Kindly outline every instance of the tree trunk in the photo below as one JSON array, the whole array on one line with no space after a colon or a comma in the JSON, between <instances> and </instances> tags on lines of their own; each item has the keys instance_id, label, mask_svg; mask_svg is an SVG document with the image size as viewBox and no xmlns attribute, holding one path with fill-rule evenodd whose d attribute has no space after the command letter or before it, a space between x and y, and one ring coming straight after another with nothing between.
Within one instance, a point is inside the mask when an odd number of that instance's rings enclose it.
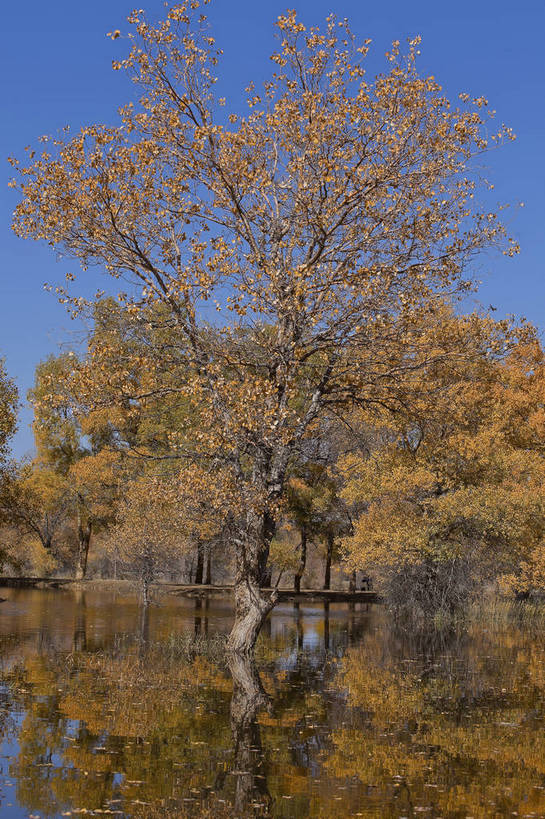
<instances>
[{"instance_id":1,"label":"tree trunk","mask_svg":"<svg viewBox=\"0 0 545 819\"><path fill-rule=\"evenodd\" d=\"M149 577L145 574L142 579L142 601L144 607L148 606L150 600L149 591Z\"/></svg>"},{"instance_id":2,"label":"tree trunk","mask_svg":"<svg viewBox=\"0 0 545 819\"><path fill-rule=\"evenodd\" d=\"M154 571L154 563L151 551L151 547L148 546L145 552L143 561L141 578L142 586L142 598L143 606L147 607L150 601L150 586L154 579L155 572Z\"/></svg>"},{"instance_id":3,"label":"tree trunk","mask_svg":"<svg viewBox=\"0 0 545 819\"><path fill-rule=\"evenodd\" d=\"M212 581L211 576L211 545L209 544L206 551L205 571L204 582L205 585L211 585Z\"/></svg>"},{"instance_id":4,"label":"tree trunk","mask_svg":"<svg viewBox=\"0 0 545 819\"><path fill-rule=\"evenodd\" d=\"M276 531L276 523L274 519L269 513L265 512L262 521L262 539L263 545L259 555L259 584L261 587L268 588L272 586L272 569L268 564L270 543Z\"/></svg>"},{"instance_id":5,"label":"tree trunk","mask_svg":"<svg viewBox=\"0 0 545 819\"><path fill-rule=\"evenodd\" d=\"M356 571L354 570L351 574L349 581L349 592L354 593L356 590Z\"/></svg>"},{"instance_id":6,"label":"tree trunk","mask_svg":"<svg viewBox=\"0 0 545 819\"><path fill-rule=\"evenodd\" d=\"M204 557L204 550L203 545L200 539L197 542L197 563L195 577L195 584L199 585L203 583Z\"/></svg>"},{"instance_id":7,"label":"tree trunk","mask_svg":"<svg viewBox=\"0 0 545 819\"><path fill-rule=\"evenodd\" d=\"M268 614L276 603L277 595L275 591L267 594L262 593L255 575L253 577L246 573L246 577L237 580L234 587L235 607L235 620L227 642L227 650L236 654L253 655L257 638L262 625Z\"/></svg>"},{"instance_id":8,"label":"tree trunk","mask_svg":"<svg viewBox=\"0 0 545 819\"><path fill-rule=\"evenodd\" d=\"M300 554L300 561L294 577L294 591L299 594L301 585L301 580L306 567L307 549L307 536L306 527L302 526L300 531L301 535Z\"/></svg>"},{"instance_id":9,"label":"tree trunk","mask_svg":"<svg viewBox=\"0 0 545 819\"><path fill-rule=\"evenodd\" d=\"M258 522L256 513L250 512L247 517L247 528L236 538L234 595L235 601L235 620L227 644L228 651L237 654L252 655L259 632L264 621L276 602L277 598L276 590L264 594L261 589L261 581L266 575L271 529L267 521L263 516Z\"/></svg>"},{"instance_id":10,"label":"tree trunk","mask_svg":"<svg viewBox=\"0 0 545 819\"><path fill-rule=\"evenodd\" d=\"M75 575L75 580L81 580L85 578L87 567L88 557L90 542L92 531L90 521L85 525L85 527L81 521L78 524L78 550L76 562Z\"/></svg>"},{"instance_id":11,"label":"tree trunk","mask_svg":"<svg viewBox=\"0 0 545 819\"><path fill-rule=\"evenodd\" d=\"M324 584L323 586L324 590L329 590L331 582L331 568L334 544L334 538L332 534L327 534L327 544L326 559L324 580Z\"/></svg>"}]
</instances>

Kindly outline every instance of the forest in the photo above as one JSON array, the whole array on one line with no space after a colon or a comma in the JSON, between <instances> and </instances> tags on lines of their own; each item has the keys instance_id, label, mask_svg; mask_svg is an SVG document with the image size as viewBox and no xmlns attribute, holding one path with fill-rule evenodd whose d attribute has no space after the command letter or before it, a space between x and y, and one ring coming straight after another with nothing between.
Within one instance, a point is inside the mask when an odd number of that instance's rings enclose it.
<instances>
[{"instance_id":1,"label":"forest","mask_svg":"<svg viewBox=\"0 0 545 819\"><path fill-rule=\"evenodd\" d=\"M227 645L234 654L250 652L281 587L354 588L362 574L395 610L407 608L423 618L453 614L485 591L524 598L545 587L545 360L539 332L527 322L467 306L478 288L473 265L481 252L515 255L519 247L502 223L504 205L490 206L492 186L476 160L515 137L509 127L495 124L486 99L463 94L452 103L434 78L418 73L419 38L391 45L384 72L371 81L364 69L370 42L358 43L345 20L329 16L324 29L306 28L293 11L278 17L278 50L262 92L249 85L245 114L214 93L221 57L198 2L181 2L153 24L137 9L130 17L130 51L114 68L128 73L138 92L118 113L118 125L97 124L41 140L41 146L11 160L18 197L12 228L19 237L46 242L80 269L52 288L71 316L88 326L87 338L40 362L28 397L34 414L35 455L16 463L8 457L19 398L7 371L0 370L0 552L3 574L134 579L147 602L154 581L234 585L235 621ZM108 285L89 298L86 279L96 267L108 274Z\"/></svg>"},{"instance_id":2,"label":"forest","mask_svg":"<svg viewBox=\"0 0 545 819\"><path fill-rule=\"evenodd\" d=\"M507 328L478 315L458 317L446 309L433 333L437 347L433 367L410 376L398 406L356 406L343 418L327 413L306 436L287 470L285 496L277 510L267 567L269 585L327 588L349 584L356 569L370 576L392 605L409 605L427 615L452 609L492 583L500 592L524 595L542 589L545 579L543 480L545 366L543 351L532 328ZM233 513L221 473L187 464L188 447L198 447L202 428L198 406L178 390L187 373L181 340L162 307L130 315L111 298L96 303L94 329L83 356L70 352L46 359L37 367L35 385L29 396L34 410L35 458L16 463L4 456L1 489L3 572L42 577L49 575L135 579L147 600L150 584L157 580L202 584L232 582L234 568ZM12 381L2 373L2 440L6 443L15 427L17 396ZM100 378L100 401L84 393L84 381L92 375L93 389ZM461 346L457 355L441 353L441 338ZM188 468L197 487L184 485ZM308 554L314 556L311 573L306 572ZM251 338L241 339L239 345L250 349ZM235 376L226 363L226 381Z\"/></svg>"}]
</instances>

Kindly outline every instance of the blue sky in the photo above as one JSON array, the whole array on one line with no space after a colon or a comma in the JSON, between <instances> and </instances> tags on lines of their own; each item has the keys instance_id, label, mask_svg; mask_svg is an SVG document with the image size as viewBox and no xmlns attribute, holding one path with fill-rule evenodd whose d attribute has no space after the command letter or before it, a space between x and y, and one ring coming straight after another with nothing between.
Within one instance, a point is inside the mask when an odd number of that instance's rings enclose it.
<instances>
[{"instance_id":1,"label":"blue sky","mask_svg":"<svg viewBox=\"0 0 545 819\"><path fill-rule=\"evenodd\" d=\"M220 70L222 93L238 103L250 78L259 82L269 74L269 55L274 49L273 22L287 7L295 7L306 24L320 24L330 11L349 18L356 36L374 40L373 64L379 65L392 40L422 34L420 71L433 74L453 99L460 91L487 96L499 119L513 127L518 139L486 159L499 200L525 204L511 213L509 227L522 245L522 253L513 260L492 256L481 259L477 272L482 279L481 302L496 305L499 315L513 313L525 316L545 330L544 224L545 208L545 163L543 158L545 127L545 76L542 39L545 28L545 0L391 0L382 3L365 0L215 0L209 9L213 32L225 53ZM104 35L113 29L127 30L125 19L135 0L65 0L17 2L6 0L2 9L0 64L3 109L0 156L18 155L41 134L52 133L68 123L73 129L90 122L115 122L116 108L135 92L125 76L111 70L111 60L122 56L127 43L121 38L113 42ZM43 290L43 283L61 281L74 264L58 258L49 247L15 238L9 228L16 195L6 187L11 171L6 161L0 184L1 231L0 256L0 356L4 356L23 398L32 383L35 364L63 344L74 342L78 329L52 295ZM18 457L32 448L28 408L21 413L20 428L12 447ZM163 0L139 0L151 16L162 15ZM96 272L98 286L106 284Z\"/></svg>"}]
</instances>

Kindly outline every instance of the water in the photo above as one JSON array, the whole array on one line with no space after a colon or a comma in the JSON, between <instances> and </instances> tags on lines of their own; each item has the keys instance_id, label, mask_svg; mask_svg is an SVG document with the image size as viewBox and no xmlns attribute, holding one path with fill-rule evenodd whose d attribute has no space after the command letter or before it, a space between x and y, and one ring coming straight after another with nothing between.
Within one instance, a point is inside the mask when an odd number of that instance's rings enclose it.
<instances>
[{"instance_id":1,"label":"water","mask_svg":"<svg viewBox=\"0 0 545 819\"><path fill-rule=\"evenodd\" d=\"M219 599L198 607L194 600L164 598L143 617L135 596L108 592L1 589L0 614L1 685L0 690L0 814L1 818L109 815L120 817L332 817L365 816L388 817L545 817L545 637L537 624L508 619L471 625L464 633L413 632L394 626L381 606L350 608L347 604L281 605L271 615L259 644L257 668L247 663L225 664L216 637L230 630L230 601ZM191 650L194 634L203 654Z\"/></svg>"}]
</instances>

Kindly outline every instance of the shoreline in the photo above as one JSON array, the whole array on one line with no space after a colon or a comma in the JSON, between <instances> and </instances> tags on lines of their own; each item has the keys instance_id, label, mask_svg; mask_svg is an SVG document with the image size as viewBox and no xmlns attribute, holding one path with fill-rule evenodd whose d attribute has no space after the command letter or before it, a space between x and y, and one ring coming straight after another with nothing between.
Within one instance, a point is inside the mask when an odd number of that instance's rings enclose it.
<instances>
[{"instance_id":1,"label":"shoreline","mask_svg":"<svg viewBox=\"0 0 545 819\"><path fill-rule=\"evenodd\" d=\"M90 579L78 580L70 578L0 577L0 587L13 588L55 589L68 588L83 588L91 590L119 589L134 590L138 585L134 580L118 579ZM380 602L380 596L374 591L351 591L339 589L326 590L322 589L303 589L299 592L286 588L278 588L278 602L289 600L297 601L314 600L334 602L358 602L373 603ZM228 584L216 585L205 585L185 584L170 582L156 582L151 585L153 590L165 594L195 598L219 595L232 594L234 588Z\"/></svg>"}]
</instances>

